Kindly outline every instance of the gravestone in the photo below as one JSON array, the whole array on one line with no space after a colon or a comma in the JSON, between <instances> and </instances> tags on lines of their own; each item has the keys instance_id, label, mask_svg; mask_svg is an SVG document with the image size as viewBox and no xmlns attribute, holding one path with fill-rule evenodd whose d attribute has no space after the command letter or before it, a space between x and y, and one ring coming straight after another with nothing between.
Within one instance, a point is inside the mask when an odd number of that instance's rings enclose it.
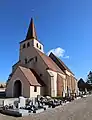
<instances>
[{"instance_id":1,"label":"gravestone","mask_svg":"<svg viewBox=\"0 0 92 120\"><path fill-rule=\"evenodd\" d=\"M37 101L40 101L41 97L41 95L37 95Z\"/></svg>"},{"instance_id":2,"label":"gravestone","mask_svg":"<svg viewBox=\"0 0 92 120\"><path fill-rule=\"evenodd\" d=\"M62 94L64 94L61 96L65 97L66 96L66 92L64 90Z\"/></svg>"},{"instance_id":3,"label":"gravestone","mask_svg":"<svg viewBox=\"0 0 92 120\"><path fill-rule=\"evenodd\" d=\"M85 88L85 94L87 94L87 88Z\"/></svg>"},{"instance_id":4,"label":"gravestone","mask_svg":"<svg viewBox=\"0 0 92 120\"><path fill-rule=\"evenodd\" d=\"M76 91L76 95L78 96L80 94L79 87Z\"/></svg>"},{"instance_id":5,"label":"gravestone","mask_svg":"<svg viewBox=\"0 0 92 120\"><path fill-rule=\"evenodd\" d=\"M36 103L36 98L32 98L32 102L34 106Z\"/></svg>"},{"instance_id":6,"label":"gravestone","mask_svg":"<svg viewBox=\"0 0 92 120\"><path fill-rule=\"evenodd\" d=\"M69 89L68 89L68 97L72 96L71 95L70 92L71 94L71 90Z\"/></svg>"},{"instance_id":7,"label":"gravestone","mask_svg":"<svg viewBox=\"0 0 92 120\"><path fill-rule=\"evenodd\" d=\"M22 97L19 97L18 109L19 108L25 107L26 103L26 99L25 98L21 96Z\"/></svg>"},{"instance_id":8,"label":"gravestone","mask_svg":"<svg viewBox=\"0 0 92 120\"><path fill-rule=\"evenodd\" d=\"M7 105L9 106L10 104L13 105L14 105L14 101L19 100L16 98L7 98L9 99L4 99L3 104L4 106Z\"/></svg>"}]
</instances>

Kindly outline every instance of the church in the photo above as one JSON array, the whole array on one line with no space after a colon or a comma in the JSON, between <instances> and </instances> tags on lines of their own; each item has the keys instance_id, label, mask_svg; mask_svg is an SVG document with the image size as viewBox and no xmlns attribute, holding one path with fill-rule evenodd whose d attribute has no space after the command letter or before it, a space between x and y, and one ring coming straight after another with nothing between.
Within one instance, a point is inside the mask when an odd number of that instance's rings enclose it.
<instances>
[{"instance_id":1,"label":"church","mask_svg":"<svg viewBox=\"0 0 92 120\"><path fill-rule=\"evenodd\" d=\"M18 62L13 65L12 68L12 72L9 76L6 85L6 97L17 97L22 96L30 98L33 97L37 97L37 95L39 95L46 96L46 95L54 97L60 96L64 96L68 94L69 91L72 94L76 94L77 92L77 81L74 74L73 73L61 60L52 53L48 56L44 53L44 45L39 41L37 36L35 27L33 19L31 18L27 34L24 40L20 42L19 58Z\"/></svg>"}]
</instances>

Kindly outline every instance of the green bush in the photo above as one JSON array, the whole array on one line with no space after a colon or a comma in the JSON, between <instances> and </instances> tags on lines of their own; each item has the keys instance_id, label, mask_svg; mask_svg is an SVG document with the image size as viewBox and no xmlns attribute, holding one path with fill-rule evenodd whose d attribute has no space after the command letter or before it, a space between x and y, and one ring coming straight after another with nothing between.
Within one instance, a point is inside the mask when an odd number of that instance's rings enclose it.
<instances>
[{"instance_id":1,"label":"green bush","mask_svg":"<svg viewBox=\"0 0 92 120\"><path fill-rule=\"evenodd\" d=\"M64 98L62 96L58 96L56 97L51 97L54 99L60 99L60 100Z\"/></svg>"}]
</instances>

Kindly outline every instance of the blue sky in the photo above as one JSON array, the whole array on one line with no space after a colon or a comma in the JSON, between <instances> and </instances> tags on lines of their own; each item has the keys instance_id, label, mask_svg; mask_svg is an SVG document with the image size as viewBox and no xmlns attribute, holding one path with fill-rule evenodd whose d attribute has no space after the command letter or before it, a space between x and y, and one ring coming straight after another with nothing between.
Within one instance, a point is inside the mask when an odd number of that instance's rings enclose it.
<instances>
[{"instance_id":1,"label":"blue sky","mask_svg":"<svg viewBox=\"0 0 92 120\"><path fill-rule=\"evenodd\" d=\"M0 81L6 81L11 71L12 65L17 62L19 55L19 42L25 39L26 34L31 17L35 18L34 19L38 37L41 42L45 45L44 49L46 53L52 49L57 50L55 49L59 48L63 49L65 53L63 54L65 55L60 57L69 67L75 74L77 78L81 77L86 78L88 71L92 70L92 0L39 0L39 3L38 0L19 0L13 1L15 0L11 0L5 1L7 0L4 0L0 1L0 57ZM67 59L64 56L69 56Z\"/></svg>"}]
</instances>

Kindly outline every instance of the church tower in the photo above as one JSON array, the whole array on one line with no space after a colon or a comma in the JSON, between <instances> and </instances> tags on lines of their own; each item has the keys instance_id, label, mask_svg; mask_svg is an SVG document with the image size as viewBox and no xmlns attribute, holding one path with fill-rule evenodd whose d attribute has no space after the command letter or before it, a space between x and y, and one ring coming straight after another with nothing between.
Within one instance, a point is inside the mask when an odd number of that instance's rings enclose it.
<instances>
[{"instance_id":1,"label":"church tower","mask_svg":"<svg viewBox=\"0 0 92 120\"><path fill-rule=\"evenodd\" d=\"M34 23L32 17L31 19L27 33L25 40L21 41L20 44L20 53L19 60L22 61L23 61L24 58L26 63L26 58L30 57L32 55L30 54L32 51L31 52L32 48L35 48L42 52L44 52L43 49L43 44L38 40L35 27Z\"/></svg>"},{"instance_id":2,"label":"church tower","mask_svg":"<svg viewBox=\"0 0 92 120\"><path fill-rule=\"evenodd\" d=\"M24 40L20 42L20 49L22 49L30 47L34 47L42 52L43 52L43 46L40 42L39 40L38 42L38 40L35 27L32 17L31 19L28 30L25 40Z\"/></svg>"}]
</instances>

